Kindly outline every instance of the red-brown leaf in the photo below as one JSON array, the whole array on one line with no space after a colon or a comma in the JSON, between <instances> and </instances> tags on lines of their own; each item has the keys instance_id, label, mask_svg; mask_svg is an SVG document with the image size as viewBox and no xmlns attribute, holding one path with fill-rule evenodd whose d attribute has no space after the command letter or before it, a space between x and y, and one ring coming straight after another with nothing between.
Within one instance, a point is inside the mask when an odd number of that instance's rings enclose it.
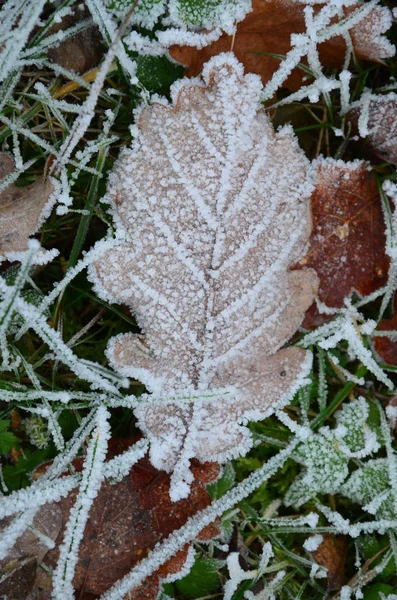
<instances>
[{"instance_id":1,"label":"red-brown leaf","mask_svg":"<svg viewBox=\"0 0 397 600\"><path fill-rule=\"evenodd\" d=\"M312 198L312 211L313 225L309 251L300 264L315 269L319 278L319 299L330 307L341 307L345 298L355 290L362 295L367 295L386 283L389 261L385 251L385 228L380 197L375 180L364 162L356 163L345 163L328 159L318 161L316 186ZM324 322L324 316L319 314L313 305L305 317L303 326L307 328L314 327Z\"/></svg>"}]
</instances>

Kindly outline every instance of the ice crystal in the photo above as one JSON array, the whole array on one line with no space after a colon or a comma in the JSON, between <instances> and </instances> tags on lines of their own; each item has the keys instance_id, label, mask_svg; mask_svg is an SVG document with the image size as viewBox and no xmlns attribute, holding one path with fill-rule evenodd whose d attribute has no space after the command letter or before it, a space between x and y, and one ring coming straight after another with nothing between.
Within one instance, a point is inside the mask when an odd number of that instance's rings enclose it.
<instances>
[{"instance_id":1,"label":"ice crystal","mask_svg":"<svg viewBox=\"0 0 397 600\"><path fill-rule=\"evenodd\" d=\"M310 356L296 348L280 349L299 326L306 308L312 303L317 277L311 270L290 272L288 268L305 250L311 226L309 200L311 189L307 162L288 126L275 134L265 114L260 109L261 80L255 75L243 76L243 68L230 53L213 58L204 69L204 85L184 81L173 88L173 106L158 102L140 112L138 138L133 148L124 150L110 179L108 198L112 205L118 234L113 247L98 261L92 274L98 293L108 300L129 305L146 337L128 334L112 339L108 357L120 373L141 379L150 391L163 398L162 404L145 403L136 411L141 427L151 440L151 458L155 466L174 472L178 481L189 483L187 468L190 458L224 460L247 451L251 444L249 430L239 425L268 415L274 405L290 397L310 363ZM181 486L175 497L185 494L188 488ZM177 395L187 400L171 401Z\"/></svg>"}]
</instances>

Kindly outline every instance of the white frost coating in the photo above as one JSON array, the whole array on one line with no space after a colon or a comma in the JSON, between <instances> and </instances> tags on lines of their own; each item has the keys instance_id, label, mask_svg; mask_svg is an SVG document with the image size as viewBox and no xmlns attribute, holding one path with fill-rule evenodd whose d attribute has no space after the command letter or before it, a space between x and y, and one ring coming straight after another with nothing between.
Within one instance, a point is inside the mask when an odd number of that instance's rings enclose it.
<instances>
[{"instance_id":1,"label":"white frost coating","mask_svg":"<svg viewBox=\"0 0 397 600\"><path fill-rule=\"evenodd\" d=\"M381 407L377 400L377 404L380 416L381 424L381 428L385 443L387 455L387 464L389 475L390 485L392 489L393 505L394 514L397 515L397 459L395 451L392 444L392 439L386 418L384 412Z\"/></svg>"},{"instance_id":2,"label":"white frost coating","mask_svg":"<svg viewBox=\"0 0 397 600\"><path fill-rule=\"evenodd\" d=\"M203 68L203 84L184 80L171 89L172 106L154 103L139 112L138 133L133 148L123 150L110 178L107 198L112 205L117 234L111 248L95 261L90 274L97 292L106 300L130 305L145 336L126 334L113 339L107 352L112 365L124 375L139 378L154 395L164 397L163 403L141 403L134 413L151 443L150 457L154 466L172 473L170 496L175 500L187 496L193 476L189 469L190 459L225 461L247 452L253 441L246 422L263 418L292 398L311 366L311 356L294 347L280 350L297 328L314 296L318 280L312 270L289 272L288 267L305 253L311 227L310 208L311 181L309 165L289 126L275 133L260 104L261 82L257 75L244 75L243 67L231 53L215 56ZM195 402L173 403L171 397L196 397ZM224 388L235 388L234 393L218 394Z\"/></svg>"},{"instance_id":3,"label":"white frost coating","mask_svg":"<svg viewBox=\"0 0 397 600\"><path fill-rule=\"evenodd\" d=\"M160 42L156 40L152 40L142 35L136 31L131 31L129 35L125 37L123 41L131 51L137 52L143 55L148 56L160 56L164 54L164 46Z\"/></svg>"},{"instance_id":4,"label":"white frost coating","mask_svg":"<svg viewBox=\"0 0 397 600\"><path fill-rule=\"evenodd\" d=\"M36 307L28 303L19 296L14 296L13 309L20 313L26 322L48 345L58 358L80 377L90 382L93 388L102 389L118 394L117 388L106 379L100 375L98 371L89 366L87 362L81 361L63 341L61 335L47 324L46 319ZM0 294L9 294L13 286L8 286L0 276Z\"/></svg>"},{"instance_id":5,"label":"white frost coating","mask_svg":"<svg viewBox=\"0 0 397 600\"><path fill-rule=\"evenodd\" d=\"M158 31L157 36L159 43L163 46L163 50L173 45L192 46L200 49L219 39L223 32L221 28L216 28L209 32L203 33L187 31L188 30L170 28L163 31Z\"/></svg>"},{"instance_id":6,"label":"white frost coating","mask_svg":"<svg viewBox=\"0 0 397 600\"><path fill-rule=\"evenodd\" d=\"M250 579L255 579L257 575L257 570L248 571L244 571L241 567L239 561L239 552L233 552L228 555L227 560L227 565L229 572L229 579L226 583L224 587L224 595L223 600L231 600L234 594L242 582L242 581Z\"/></svg>"},{"instance_id":7,"label":"white frost coating","mask_svg":"<svg viewBox=\"0 0 397 600\"><path fill-rule=\"evenodd\" d=\"M391 429L393 429L396 427L397 419L397 406L389 404L390 405L386 406L385 410Z\"/></svg>"},{"instance_id":8,"label":"white frost coating","mask_svg":"<svg viewBox=\"0 0 397 600\"><path fill-rule=\"evenodd\" d=\"M282 570L277 573L277 574L271 581L266 583L264 589L256 595L250 591L246 591L243 596L249 600L277 600L278 597L275 592L281 583L283 579L286 575L286 571Z\"/></svg>"},{"instance_id":9,"label":"white frost coating","mask_svg":"<svg viewBox=\"0 0 397 600\"><path fill-rule=\"evenodd\" d=\"M110 415L105 408L98 408L96 419L97 426L87 450L87 454L84 464L81 483L77 498L71 510L60 551L58 563L53 575L53 588L52 597L56 600L70 600L74 598L73 578L78 559L78 548L83 537L91 506L100 488L103 477L103 464L106 457L107 445L111 434L108 419Z\"/></svg>"},{"instance_id":10,"label":"white frost coating","mask_svg":"<svg viewBox=\"0 0 397 600\"><path fill-rule=\"evenodd\" d=\"M347 585L346 585L342 587L340 591L340 600L351 600L352 596L352 591L353 591L351 587Z\"/></svg>"},{"instance_id":11,"label":"white frost coating","mask_svg":"<svg viewBox=\"0 0 397 600\"><path fill-rule=\"evenodd\" d=\"M319 534L316 534L306 539L304 543L303 542L303 547L309 552L313 552L317 550L321 544L323 540L323 536Z\"/></svg>"}]
</instances>

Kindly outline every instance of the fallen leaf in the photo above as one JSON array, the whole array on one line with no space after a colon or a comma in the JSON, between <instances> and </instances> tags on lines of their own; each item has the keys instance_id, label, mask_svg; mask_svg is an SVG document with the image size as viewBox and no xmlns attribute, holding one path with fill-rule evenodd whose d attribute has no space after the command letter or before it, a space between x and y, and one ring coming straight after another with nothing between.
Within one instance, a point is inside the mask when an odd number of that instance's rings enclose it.
<instances>
[{"instance_id":1,"label":"fallen leaf","mask_svg":"<svg viewBox=\"0 0 397 600\"><path fill-rule=\"evenodd\" d=\"M318 549L311 553L316 563L327 569L328 574L327 581L327 591L339 590L342 586L344 582L344 572L348 547L348 537L343 535L337 536L326 533L323 536L323 540Z\"/></svg>"},{"instance_id":2,"label":"fallen leaf","mask_svg":"<svg viewBox=\"0 0 397 600\"><path fill-rule=\"evenodd\" d=\"M397 335L393 337L376 336L376 331L374 334L373 341L375 349L378 354L385 363L391 365L397 365ZM394 301L394 312L392 318L382 320L378 325L377 330L382 331L397 331L397 294L395 294Z\"/></svg>"},{"instance_id":3,"label":"fallen leaf","mask_svg":"<svg viewBox=\"0 0 397 600\"><path fill-rule=\"evenodd\" d=\"M359 120L364 119L363 126L367 128L368 134L366 139L372 152L381 160L390 162L397 166L397 95L393 92L385 95L366 94L362 103L349 113L349 117L353 124L355 129L358 129ZM366 112L368 116L365 118Z\"/></svg>"},{"instance_id":4,"label":"fallen leaf","mask_svg":"<svg viewBox=\"0 0 397 600\"><path fill-rule=\"evenodd\" d=\"M49 49L48 54L49 59L66 69L79 73L84 73L92 69L98 65L101 60L104 53L104 47L100 33L96 25L92 26L62 41L59 45ZM49 29L49 34L53 34L59 31L63 31L71 27L82 20L89 17L89 10L83 4L76 6L74 14L64 16L60 23L56 23Z\"/></svg>"},{"instance_id":5,"label":"fallen leaf","mask_svg":"<svg viewBox=\"0 0 397 600\"><path fill-rule=\"evenodd\" d=\"M385 251L385 227L379 192L375 181L365 161L345 162L328 158L318 160L315 164L316 172L316 186L312 196L312 212L313 226L308 254L300 261L300 265L315 269L319 278L318 298L329 307L341 307L344 301L354 290L363 296L369 294L386 283L389 261ZM319 314L315 306L311 306L302 325L308 329L322 324L327 317Z\"/></svg>"},{"instance_id":6,"label":"fallen leaf","mask_svg":"<svg viewBox=\"0 0 397 600\"><path fill-rule=\"evenodd\" d=\"M154 468L147 457L132 467L130 473L119 482L105 481L93 503L80 547L73 585L82 598L84 594L101 595L141 561L155 545L181 526L192 516L210 504L210 497L205 487L204 480L213 480L220 472L216 464L194 464L197 479L193 483L189 497L176 503L172 502L169 495L170 479L169 475ZM185 565L188 550L188 546L166 563L128 598L153 600L157 597L160 579L179 572ZM62 510L64 528L76 495L74 491L56 505ZM59 555L59 547L62 542L63 529L57 540L57 548L49 552L45 558L45 565L52 570L55 566ZM115 450L119 452L129 447L131 440L117 438L111 441L109 458L113 457ZM203 533L205 539L219 535L219 529L215 525ZM82 467L82 459L76 459L72 464L78 472ZM42 474L50 463L38 470Z\"/></svg>"},{"instance_id":7,"label":"fallen leaf","mask_svg":"<svg viewBox=\"0 0 397 600\"><path fill-rule=\"evenodd\" d=\"M247 71L259 74L265 84L280 66L280 60L263 54L265 53L285 55L291 49L290 34L305 32L304 10L305 5L293 0L253 0L253 9L238 26L235 36L224 35L216 41L200 50L191 46L174 46L169 50L172 58L188 67L187 76L194 76L201 72L203 65L213 56L232 49ZM351 29L351 35L356 56L361 60L370 60L377 61L394 55L393 47L382 34L392 26L390 12L387 8L375 6L369 15ZM345 41L339 36L319 45L320 57L323 66L341 67L344 61L346 48ZM297 89L302 83L302 72L295 69L283 85L291 89ZM355 10L360 4L358 3L344 10L347 14ZM321 4L316 9L321 9Z\"/></svg>"},{"instance_id":8,"label":"fallen leaf","mask_svg":"<svg viewBox=\"0 0 397 600\"><path fill-rule=\"evenodd\" d=\"M50 198L54 190L54 186L50 178L43 176L33 183L24 187L18 187L12 184L8 185L4 190L0 191L0 254L4 255L10 252L23 252L28 248L28 238L38 230L43 218L50 206ZM4 153L0 153L0 180L13 172L13 165L11 157Z\"/></svg>"},{"instance_id":9,"label":"fallen leaf","mask_svg":"<svg viewBox=\"0 0 397 600\"><path fill-rule=\"evenodd\" d=\"M151 460L156 467L173 473L171 493L174 500L187 495L193 475L189 470L190 459L222 461L247 452L253 442L246 424L249 419L261 419L294 394L302 374L309 368L310 355L296 347L281 349L295 331L313 300L317 280L313 270L289 272L289 265L303 254L311 231L309 164L290 127L275 133L260 104L261 82L258 76L244 76L242 66L231 53L212 59L204 69L205 86L179 81L173 89L173 106L155 103L140 112L138 137L134 149L124 149L110 178L108 197L117 216L118 241L96 263L92 276L98 293L109 301L129 305L146 336L127 334L113 339L107 354L121 373L140 379L150 391L162 398L161 403L141 402L136 412L141 428L151 441Z\"/></svg>"}]
</instances>

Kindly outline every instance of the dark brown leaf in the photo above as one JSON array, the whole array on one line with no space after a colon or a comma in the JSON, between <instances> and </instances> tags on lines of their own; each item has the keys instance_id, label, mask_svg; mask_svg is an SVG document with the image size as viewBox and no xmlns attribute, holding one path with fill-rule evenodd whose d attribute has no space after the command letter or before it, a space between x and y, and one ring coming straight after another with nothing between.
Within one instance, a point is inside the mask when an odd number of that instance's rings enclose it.
<instances>
[{"instance_id":1,"label":"dark brown leaf","mask_svg":"<svg viewBox=\"0 0 397 600\"><path fill-rule=\"evenodd\" d=\"M300 264L315 269L319 278L319 299L330 307L341 307L345 298L354 290L363 295L367 295L386 283L389 261L385 251L385 228L380 197L375 180L364 162L346 163L329 159L317 162L317 178L315 190L312 197L312 212L313 224L309 251ZM303 326L307 328L315 327L325 321L313 305L305 317Z\"/></svg>"}]
</instances>

